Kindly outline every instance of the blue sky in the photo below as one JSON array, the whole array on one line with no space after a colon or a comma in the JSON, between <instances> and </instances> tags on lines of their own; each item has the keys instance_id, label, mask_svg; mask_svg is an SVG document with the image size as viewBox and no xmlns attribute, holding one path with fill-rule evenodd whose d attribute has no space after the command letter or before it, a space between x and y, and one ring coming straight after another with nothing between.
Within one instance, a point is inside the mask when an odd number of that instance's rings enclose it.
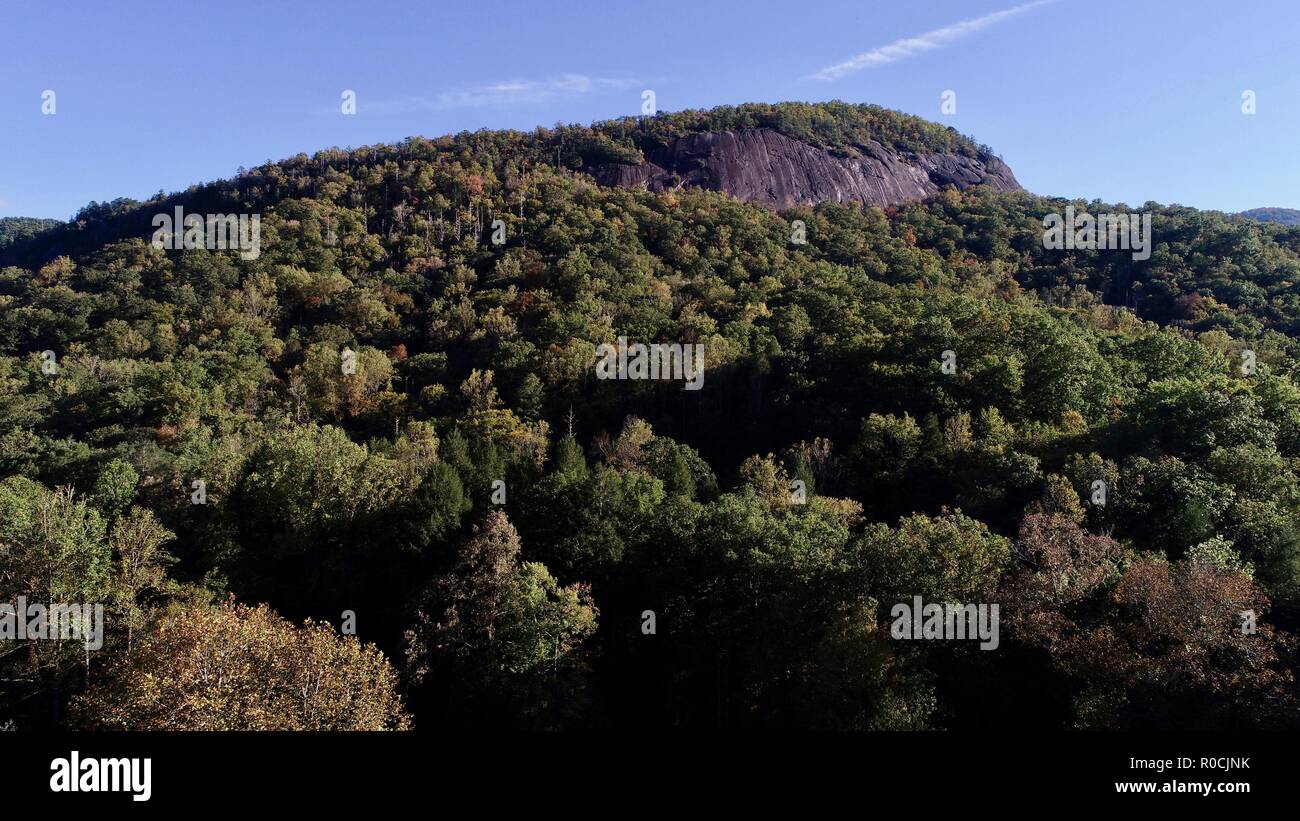
<instances>
[{"instance_id":1,"label":"blue sky","mask_svg":"<svg viewBox=\"0 0 1300 821\"><path fill-rule=\"evenodd\" d=\"M877 103L952 125L997 149L1029 191L1138 205L1148 200L1227 210L1264 206L1300 207L1300 43L1300 3L1284 0L1253 2L1042 2L1023 9L1024 0L808 0L801 2L503 0L445 3L408 0L290 3L74 2L10 0L0 10L0 216L68 217L91 200L147 196L233 175L237 168L332 146L355 146L485 127L526 128L639 113L642 89L654 89L661 111L754 101L839 99ZM358 114L344 117L338 110L343 89L356 90ZM42 91L56 91L56 114L41 114ZM957 114L941 113L943 91L956 92ZM1242 114L1242 92L1255 91L1257 112Z\"/></svg>"}]
</instances>

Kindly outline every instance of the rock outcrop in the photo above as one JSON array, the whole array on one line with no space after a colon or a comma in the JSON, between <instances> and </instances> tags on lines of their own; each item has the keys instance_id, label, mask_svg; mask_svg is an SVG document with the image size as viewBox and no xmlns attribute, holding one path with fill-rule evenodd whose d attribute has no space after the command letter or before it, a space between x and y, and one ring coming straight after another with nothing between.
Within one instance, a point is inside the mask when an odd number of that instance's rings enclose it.
<instances>
[{"instance_id":1,"label":"rock outcrop","mask_svg":"<svg viewBox=\"0 0 1300 821\"><path fill-rule=\"evenodd\" d=\"M707 132L685 136L639 165L604 163L587 169L600 184L627 187L644 187L654 192L693 187L722 191L744 201L774 208L828 201L886 206L927 197L952 184L960 189L983 184L1000 191L1022 191L1010 168L993 156L982 160L958 154L934 153L904 154L872 142L838 153L797 140L771 129L758 128L735 131Z\"/></svg>"}]
</instances>

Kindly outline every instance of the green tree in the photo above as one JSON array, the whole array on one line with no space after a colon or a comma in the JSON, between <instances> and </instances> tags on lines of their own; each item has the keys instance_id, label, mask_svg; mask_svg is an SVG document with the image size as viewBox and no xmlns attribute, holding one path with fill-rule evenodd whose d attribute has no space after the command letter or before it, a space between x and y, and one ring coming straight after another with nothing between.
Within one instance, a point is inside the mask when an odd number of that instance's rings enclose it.
<instances>
[{"instance_id":1,"label":"green tree","mask_svg":"<svg viewBox=\"0 0 1300 821\"><path fill-rule=\"evenodd\" d=\"M583 643L595 631L597 612L584 585L560 586L541 563L520 561L520 537L503 512L492 511L465 544L452 571L435 579L421 599L416 624L407 635L407 665L411 678L429 689L444 721L475 721L542 727L561 725L579 711L585 697Z\"/></svg>"}]
</instances>

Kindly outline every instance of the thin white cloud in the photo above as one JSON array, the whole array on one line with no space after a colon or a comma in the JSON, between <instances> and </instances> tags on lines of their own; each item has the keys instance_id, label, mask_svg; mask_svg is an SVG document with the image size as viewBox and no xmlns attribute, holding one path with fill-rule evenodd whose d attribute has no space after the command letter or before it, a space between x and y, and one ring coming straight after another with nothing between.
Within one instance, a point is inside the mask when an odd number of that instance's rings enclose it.
<instances>
[{"instance_id":1,"label":"thin white cloud","mask_svg":"<svg viewBox=\"0 0 1300 821\"><path fill-rule=\"evenodd\" d=\"M533 80L514 80L440 93L434 97L412 96L374 101L368 104L363 100L358 104L371 112L385 114L473 107L538 104L560 98L570 98L605 90L623 90L641 86L638 80L624 78L596 77L572 73L567 73L545 79Z\"/></svg>"},{"instance_id":2,"label":"thin white cloud","mask_svg":"<svg viewBox=\"0 0 1300 821\"><path fill-rule=\"evenodd\" d=\"M826 67L811 75L816 80L834 80L851 73L888 64L929 51L937 50L979 31L1010 19L1034 8L1052 3L1055 0L1037 0L1029 3L990 13L981 17L959 22L912 37L904 38L862 53L842 62Z\"/></svg>"}]
</instances>

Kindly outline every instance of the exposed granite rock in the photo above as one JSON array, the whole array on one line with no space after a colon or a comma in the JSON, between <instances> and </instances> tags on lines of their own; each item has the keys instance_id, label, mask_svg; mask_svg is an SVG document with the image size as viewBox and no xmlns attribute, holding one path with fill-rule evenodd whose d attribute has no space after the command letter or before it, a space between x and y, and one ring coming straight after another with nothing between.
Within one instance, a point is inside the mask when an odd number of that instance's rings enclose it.
<instances>
[{"instance_id":1,"label":"exposed granite rock","mask_svg":"<svg viewBox=\"0 0 1300 821\"><path fill-rule=\"evenodd\" d=\"M672 146L651 156L642 165L600 164L587 169L600 184L625 187L642 186L656 192L691 186L723 191L741 200L775 208L826 201L867 203L886 206L930 196L950 184L962 189L982 183L1002 192L1022 190L1008 166L995 158L980 160L960 155L939 153L901 154L874 142L856 147L851 156L841 156L766 128L693 134L677 140Z\"/></svg>"}]
</instances>

